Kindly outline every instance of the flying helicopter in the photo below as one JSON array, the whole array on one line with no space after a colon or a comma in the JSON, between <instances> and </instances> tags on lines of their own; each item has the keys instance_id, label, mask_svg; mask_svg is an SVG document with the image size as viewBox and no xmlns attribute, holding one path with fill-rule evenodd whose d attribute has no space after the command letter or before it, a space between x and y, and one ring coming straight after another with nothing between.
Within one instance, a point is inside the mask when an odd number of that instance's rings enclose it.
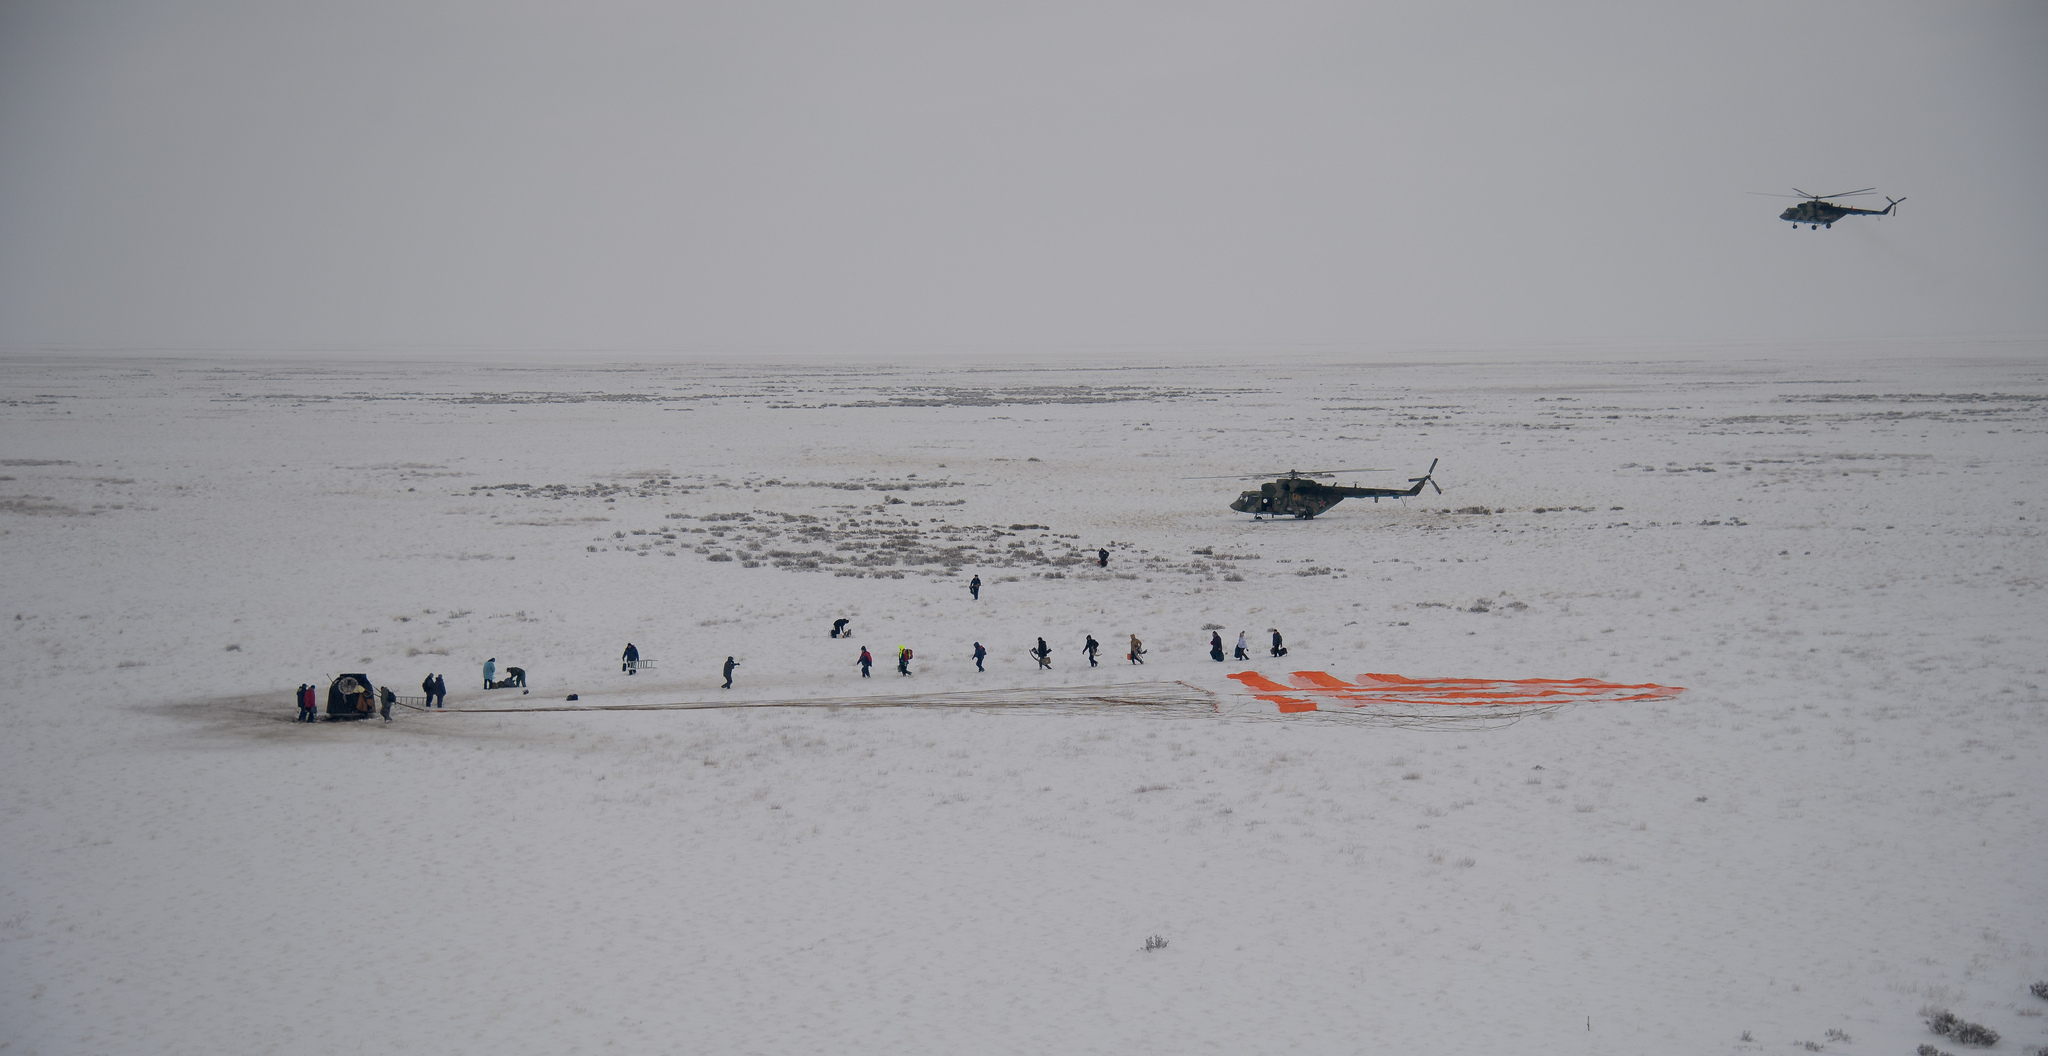
<instances>
[{"instance_id":1,"label":"flying helicopter","mask_svg":"<svg viewBox=\"0 0 2048 1056\"><path fill-rule=\"evenodd\" d=\"M1820 195L1809 194L1795 187L1793 195L1766 194L1762 192L1751 192L1776 197L1794 197L1805 199L1799 204L1787 208L1780 214L1779 219L1789 221L1796 227L1803 223L1814 229L1831 226L1836 221L1851 215L1894 215L1895 206L1906 199L1887 199L1888 205L1884 210L1868 209L1840 205L1824 199L1855 197L1873 193L1875 188L1867 188L1855 191Z\"/></svg>"},{"instance_id":2,"label":"flying helicopter","mask_svg":"<svg viewBox=\"0 0 2048 1056\"><path fill-rule=\"evenodd\" d=\"M1325 512L1345 498L1372 498L1375 502L1384 497L1411 497L1419 495L1425 484L1442 494L1432 477L1438 460L1433 460L1429 469L1422 478L1409 478L1409 489L1341 486L1333 483L1326 484L1312 478L1333 476L1340 472L1385 472L1371 469L1347 469L1305 472L1292 470L1260 485L1258 490L1245 491L1229 507L1235 511L1253 513L1255 521L1270 516L1291 515L1299 519L1310 519ZM1192 477L1183 479L1244 479L1255 474L1218 477Z\"/></svg>"}]
</instances>

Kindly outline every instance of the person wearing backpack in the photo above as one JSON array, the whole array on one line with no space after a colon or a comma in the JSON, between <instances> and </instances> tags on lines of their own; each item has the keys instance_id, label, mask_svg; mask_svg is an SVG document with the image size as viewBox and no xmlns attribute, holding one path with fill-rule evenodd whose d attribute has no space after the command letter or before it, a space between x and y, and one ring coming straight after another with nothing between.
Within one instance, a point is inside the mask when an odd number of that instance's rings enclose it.
<instances>
[{"instance_id":1,"label":"person wearing backpack","mask_svg":"<svg viewBox=\"0 0 2048 1056\"><path fill-rule=\"evenodd\" d=\"M899 675L908 676L912 674L909 664L913 657L913 652L909 647L899 645L899 660L898 665Z\"/></svg>"},{"instance_id":2,"label":"person wearing backpack","mask_svg":"<svg viewBox=\"0 0 2048 1056\"><path fill-rule=\"evenodd\" d=\"M987 654L985 648L977 640L974 644L972 657L977 667L977 671L985 671L983 664L985 657Z\"/></svg>"}]
</instances>

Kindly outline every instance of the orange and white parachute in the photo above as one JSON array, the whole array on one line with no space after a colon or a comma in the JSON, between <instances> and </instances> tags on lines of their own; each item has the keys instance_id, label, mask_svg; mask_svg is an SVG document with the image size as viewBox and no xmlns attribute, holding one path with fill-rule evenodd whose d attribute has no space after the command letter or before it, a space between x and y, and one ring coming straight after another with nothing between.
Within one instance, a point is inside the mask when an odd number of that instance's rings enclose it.
<instances>
[{"instance_id":1,"label":"orange and white parachute","mask_svg":"<svg viewBox=\"0 0 2048 1056\"><path fill-rule=\"evenodd\" d=\"M1683 688L1649 684L1618 684L1592 679L1567 679L1411 678L1395 674L1369 673L1356 676L1357 682L1347 682L1321 671L1294 672L1287 676L1292 685L1283 685L1254 671L1226 676L1243 684L1257 698L1277 705L1282 713L1316 711L1331 707L1358 708L1390 704L1415 704L1469 706L1540 705L1587 702L1668 700L1684 692Z\"/></svg>"}]
</instances>

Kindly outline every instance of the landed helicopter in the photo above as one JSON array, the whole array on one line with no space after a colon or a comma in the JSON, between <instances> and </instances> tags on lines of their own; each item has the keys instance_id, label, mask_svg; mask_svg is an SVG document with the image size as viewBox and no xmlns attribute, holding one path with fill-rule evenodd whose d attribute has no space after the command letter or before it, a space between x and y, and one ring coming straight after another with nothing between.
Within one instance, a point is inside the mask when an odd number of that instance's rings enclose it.
<instances>
[{"instance_id":1,"label":"landed helicopter","mask_svg":"<svg viewBox=\"0 0 2048 1056\"><path fill-rule=\"evenodd\" d=\"M1381 472L1380 470L1290 471L1274 480L1261 484L1258 490L1245 491L1229 507L1235 511L1253 513L1255 520L1270 516L1290 515L1300 519L1310 519L1325 512L1345 498L1372 498L1375 502L1384 497L1411 497L1419 495L1425 484L1442 494L1432 477L1438 460L1433 460L1429 469L1422 478L1409 478L1410 489L1339 486L1320 482L1312 478L1331 476L1338 472ZM1231 477L1200 477L1184 479L1245 479L1244 475Z\"/></svg>"},{"instance_id":2,"label":"landed helicopter","mask_svg":"<svg viewBox=\"0 0 2048 1056\"><path fill-rule=\"evenodd\" d=\"M1779 219L1789 221L1796 227L1803 223L1814 229L1825 227L1831 228L1833 222L1851 215L1893 215L1897 204L1905 200L1887 198L1888 206L1882 210L1860 208L1840 205L1824 199L1860 196L1874 192L1874 188L1834 194L1815 195L1793 188L1795 195L1764 194L1776 197L1796 197L1804 199L1800 204L1787 208L1780 214Z\"/></svg>"}]
</instances>

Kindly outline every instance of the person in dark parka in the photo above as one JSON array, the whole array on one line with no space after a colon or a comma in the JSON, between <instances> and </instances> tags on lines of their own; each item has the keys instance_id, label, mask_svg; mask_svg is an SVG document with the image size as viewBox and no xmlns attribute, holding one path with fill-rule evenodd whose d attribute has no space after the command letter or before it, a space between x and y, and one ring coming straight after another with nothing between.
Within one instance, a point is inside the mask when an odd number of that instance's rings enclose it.
<instances>
[{"instance_id":1,"label":"person in dark parka","mask_svg":"<svg viewBox=\"0 0 2048 1056\"><path fill-rule=\"evenodd\" d=\"M847 635L846 628L850 621L848 618L838 618L833 624L829 637L836 639Z\"/></svg>"},{"instance_id":2,"label":"person in dark parka","mask_svg":"<svg viewBox=\"0 0 2048 1056\"><path fill-rule=\"evenodd\" d=\"M1288 651L1284 646L1282 635L1276 628L1271 631L1272 641L1270 655L1274 657L1281 657L1287 655Z\"/></svg>"},{"instance_id":3,"label":"person in dark parka","mask_svg":"<svg viewBox=\"0 0 2048 1056\"><path fill-rule=\"evenodd\" d=\"M866 678L871 677L871 671L874 661L870 652L863 646L856 664L861 668L861 677Z\"/></svg>"},{"instance_id":4,"label":"person in dark parka","mask_svg":"<svg viewBox=\"0 0 2048 1056\"><path fill-rule=\"evenodd\" d=\"M1083 649L1088 658L1090 668L1098 666L1097 655L1100 648L1100 643L1089 634L1085 638Z\"/></svg>"},{"instance_id":5,"label":"person in dark parka","mask_svg":"<svg viewBox=\"0 0 2048 1056\"><path fill-rule=\"evenodd\" d=\"M1032 650L1032 655L1036 658L1041 669L1050 669L1050 649L1044 638L1038 637L1036 649Z\"/></svg>"},{"instance_id":6,"label":"person in dark parka","mask_svg":"<svg viewBox=\"0 0 2048 1056\"><path fill-rule=\"evenodd\" d=\"M731 656L727 656L723 666L723 672L725 681L721 688L729 690L732 686L733 671L740 664Z\"/></svg>"},{"instance_id":7,"label":"person in dark parka","mask_svg":"<svg viewBox=\"0 0 2048 1056\"><path fill-rule=\"evenodd\" d=\"M983 665L986 654L985 648L979 642L975 642L972 655L978 671L986 671Z\"/></svg>"},{"instance_id":8,"label":"person in dark parka","mask_svg":"<svg viewBox=\"0 0 2048 1056\"><path fill-rule=\"evenodd\" d=\"M626 646L622 655L622 671L631 675L637 675L637 663L640 657L639 652L634 644L629 642Z\"/></svg>"},{"instance_id":9,"label":"person in dark parka","mask_svg":"<svg viewBox=\"0 0 2048 1056\"><path fill-rule=\"evenodd\" d=\"M444 708L447 689L444 676L436 673L433 677L434 697L434 706Z\"/></svg>"},{"instance_id":10,"label":"person in dark parka","mask_svg":"<svg viewBox=\"0 0 2048 1056\"><path fill-rule=\"evenodd\" d=\"M969 584L971 599L978 600L979 592L983 583L977 573L971 580Z\"/></svg>"},{"instance_id":11,"label":"person in dark parka","mask_svg":"<svg viewBox=\"0 0 2048 1056\"><path fill-rule=\"evenodd\" d=\"M1212 638L1210 648L1210 654L1213 660L1220 662L1225 660L1223 643L1219 632L1212 632Z\"/></svg>"}]
</instances>

